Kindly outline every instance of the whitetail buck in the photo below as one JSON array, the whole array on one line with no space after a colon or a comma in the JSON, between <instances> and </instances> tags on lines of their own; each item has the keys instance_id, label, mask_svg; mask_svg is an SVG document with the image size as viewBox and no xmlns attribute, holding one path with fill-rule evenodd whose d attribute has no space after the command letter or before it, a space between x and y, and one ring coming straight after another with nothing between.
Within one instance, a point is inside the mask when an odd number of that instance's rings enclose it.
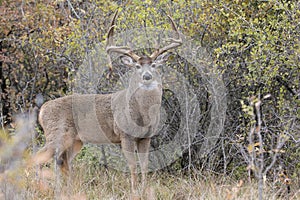
<instances>
[{"instance_id":1,"label":"whitetail buck","mask_svg":"<svg viewBox=\"0 0 300 200\"><path fill-rule=\"evenodd\" d=\"M129 67L135 68L130 80L128 88L111 94L87 94L83 95L77 94L67 96L46 102L41 108L39 115L39 121L44 131L46 142L45 146L34 156L32 162L37 165L48 162L52 157L56 156L56 161L63 172L67 173L70 169L70 163L85 143L103 144L104 143L120 143L131 173L131 184L132 192L136 193L137 190L136 151L139 158L141 169L143 186L146 180L146 174L148 166L148 158L150 142L150 138L156 134L156 130L160 119L160 111L162 96L162 84L160 75L156 67L165 61L164 53L181 45L182 43L179 33L172 19L168 16L172 27L178 37L172 39L170 44L162 48L158 48L149 56L138 56L127 47L113 46L113 40L114 24L116 17L117 11L113 19L108 33L106 50L108 54L115 53L121 54L123 63ZM95 118L92 117L94 112Z\"/></svg>"}]
</instances>

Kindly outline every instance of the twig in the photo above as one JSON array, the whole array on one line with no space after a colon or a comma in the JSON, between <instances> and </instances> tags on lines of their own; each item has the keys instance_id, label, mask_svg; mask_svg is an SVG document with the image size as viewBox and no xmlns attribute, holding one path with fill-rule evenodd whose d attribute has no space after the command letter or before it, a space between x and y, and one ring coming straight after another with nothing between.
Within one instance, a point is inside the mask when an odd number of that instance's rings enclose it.
<instances>
[{"instance_id":1,"label":"twig","mask_svg":"<svg viewBox=\"0 0 300 200\"><path fill-rule=\"evenodd\" d=\"M68 4L68 6L69 6L76 17L78 19L80 19L80 17L76 12L74 8L69 0L67 0Z\"/></svg>"}]
</instances>

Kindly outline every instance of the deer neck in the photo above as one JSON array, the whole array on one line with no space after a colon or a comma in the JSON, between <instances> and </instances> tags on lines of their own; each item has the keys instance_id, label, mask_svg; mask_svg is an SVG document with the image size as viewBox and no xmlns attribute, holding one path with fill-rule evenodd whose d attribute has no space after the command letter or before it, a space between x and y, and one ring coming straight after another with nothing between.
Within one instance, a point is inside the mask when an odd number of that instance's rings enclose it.
<instances>
[{"instance_id":1,"label":"deer neck","mask_svg":"<svg viewBox=\"0 0 300 200\"><path fill-rule=\"evenodd\" d=\"M161 85L156 82L156 83L151 84L144 86L146 85L139 85L134 91L130 90L128 90L127 97L128 109L129 117L139 126L140 126L144 127L153 125L153 124L157 122L155 120L160 112L161 101L162 95L162 89Z\"/></svg>"},{"instance_id":2,"label":"deer neck","mask_svg":"<svg viewBox=\"0 0 300 200\"><path fill-rule=\"evenodd\" d=\"M143 90L149 91L157 89L159 87L161 87L158 82L159 81L154 81L149 84L145 84L139 83L139 88Z\"/></svg>"}]
</instances>

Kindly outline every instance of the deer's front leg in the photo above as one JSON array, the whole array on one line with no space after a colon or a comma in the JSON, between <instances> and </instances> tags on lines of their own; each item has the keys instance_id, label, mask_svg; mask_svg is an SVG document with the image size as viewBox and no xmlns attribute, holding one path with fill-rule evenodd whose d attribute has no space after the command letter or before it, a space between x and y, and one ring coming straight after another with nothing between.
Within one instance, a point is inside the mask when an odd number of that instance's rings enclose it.
<instances>
[{"instance_id":1,"label":"deer's front leg","mask_svg":"<svg viewBox=\"0 0 300 200\"><path fill-rule=\"evenodd\" d=\"M142 176L142 187L144 190L147 183L147 174L148 170L149 154L150 142L150 138L141 138L137 143L138 156L139 158L141 168Z\"/></svg>"},{"instance_id":2,"label":"deer's front leg","mask_svg":"<svg viewBox=\"0 0 300 200\"><path fill-rule=\"evenodd\" d=\"M135 143L134 139L129 136L128 137L124 136L125 137L121 138L121 144L122 150L126 159L127 159L128 164L131 174L131 186L133 194L133 195L137 195L137 170L135 155Z\"/></svg>"}]
</instances>

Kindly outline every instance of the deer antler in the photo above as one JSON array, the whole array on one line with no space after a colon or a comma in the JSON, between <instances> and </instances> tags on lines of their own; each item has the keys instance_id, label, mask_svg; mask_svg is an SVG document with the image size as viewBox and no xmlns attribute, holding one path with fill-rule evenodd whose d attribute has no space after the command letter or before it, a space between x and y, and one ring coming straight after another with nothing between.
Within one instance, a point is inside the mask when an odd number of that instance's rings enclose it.
<instances>
[{"instance_id":1,"label":"deer antler","mask_svg":"<svg viewBox=\"0 0 300 200\"><path fill-rule=\"evenodd\" d=\"M113 39L114 29L115 25L114 24L118 13L118 9L115 13L113 18L111 24L110 28L108 32L106 47L106 51L108 55L109 66L112 71L112 66L110 54L112 52L118 53L126 55L130 57L136 61L138 61L141 57L134 53L129 47L123 46L115 46L114 43ZM172 28L176 33L177 39L173 38L168 39L173 43L161 48L157 48L150 56L151 60L155 60L158 56L171 49L173 49L181 45L182 44L182 40L174 22L172 18L168 15L168 17L171 23Z\"/></svg>"},{"instance_id":2,"label":"deer antler","mask_svg":"<svg viewBox=\"0 0 300 200\"><path fill-rule=\"evenodd\" d=\"M176 33L177 39L172 38L168 39L173 42L172 43L162 48L159 48L152 53L150 57L153 60L155 60L158 56L171 49L173 49L181 45L182 45L182 40L174 22L172 18L168 15L167 15L171 23L172 27L172 28Z\"/></svg>"},{"instance_id":3,"label":"deer antler","mask_svg":"<svg viewBox=\"0 0 300 200\"><path fill-rule=\"evenodd\" d=\"M115 27L114 23L118 13L118 10L117 10L114 15L113 20L112 20L110 28L108 32L106 47L106 51L108 55L109 66L111 70L112 69L112 65L111 60L110 53L113 52L127 55L128 56L129 56L136 61L138 61L140 58L140 56L136 55L129 47L123 46L114 46L113 36L114 32L114 27Z\"/></svg>"}]
</instances>

